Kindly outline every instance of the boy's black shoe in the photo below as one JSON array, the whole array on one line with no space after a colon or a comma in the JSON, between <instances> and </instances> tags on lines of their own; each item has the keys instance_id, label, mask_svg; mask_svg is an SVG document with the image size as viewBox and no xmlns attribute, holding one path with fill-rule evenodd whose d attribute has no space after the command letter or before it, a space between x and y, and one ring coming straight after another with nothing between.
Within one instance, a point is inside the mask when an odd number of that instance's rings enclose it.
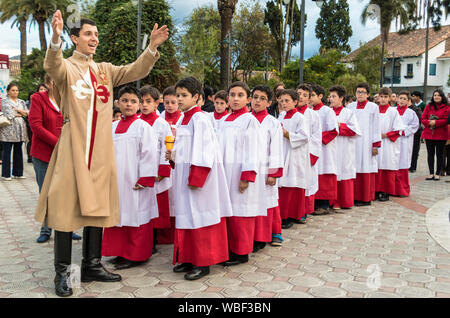
<instances>
[{"instance_id":1,"label":"boy's black shoe","mask_svg":"<svg viewBox=\"0 0 450 318\"><path fill-rule=\"evenodd\" d=\"M293 226L293 222L292 222L288 219L286 220L282 220L282 229L288 229L292 227Z\"/></svg>"},{"instance_id":2,"label":"boy's black shoe","mask_svg":"<svg viewBox=\"0 0 450 318\"><path fill-rule=\"evenodd\" d=\"M389 201L389 194L387 193L381 192L379 196L379 201L383 202L385 201Z\"/></svg>"},{"instance_id":3,"label":"boy's black shoe","mask_svg":"<svg viewBox=\"0 0 450 318\"><path fill-rule=\"evenodd\" d=\"M265 248L266 244L265 242L260 242L256 241L255 240L254 245L253 251L254 253L260 250Z\"/></svg>"},{"instance_id":4,"label":"boy's black shoe","mask_svg":"<svg viewBox=\"0 0 450 318\"><path fill-rule=\"evenodd\" d=\"M192 270L185 274L184 278L187 280L196 280L201 278L209 274L210 272L209 266L203 267L199 267L195 266Z\"/></svg>"},{"instance_id":5,"label":"boy's black shoe","mask_svg":"<svg viewBox=\"0 0 450 318\"><path fill-rule=\"evenodd\" d=\"M194 267L194 265L190 263L183 263L174 267L173 270L175 273L188 272L192 271Z\"/></svg>"},{"instance_id":6,"label":"boy's black shoe","mask_svg":"<svg viewBox=\"0 0 450 318\"><path fill-rule=\"evenodd\" d=\"M249 258L248 255L238 255L233 253L233 254L230 255L230 260L229 260L220 264L224 265L222 266L232 266L237 265L248 262Z\"/></svg>"},{"instance_id":7,"label":"boy's black shoe","mask_svg":"<svg viewBox=\"0 0 450 318\"><path fill-rule=\"evenodd\" d=\"M371 204L370 200L369 202L361 201L355 201L355 206L370 206Z\"/></svg>"},{"instance_id":8,"label":"boy's black shoe","mask_svg":"<svg viewBox=\"0 0 450 318\"><path fill-rule=\"evenodd\" d=\"M138 266L144 263L143 261L133 261L126 259L125 258L122 262L118 263L113 267L117 270L119 270L126 269Z\"/></svg>"}]
</instances>

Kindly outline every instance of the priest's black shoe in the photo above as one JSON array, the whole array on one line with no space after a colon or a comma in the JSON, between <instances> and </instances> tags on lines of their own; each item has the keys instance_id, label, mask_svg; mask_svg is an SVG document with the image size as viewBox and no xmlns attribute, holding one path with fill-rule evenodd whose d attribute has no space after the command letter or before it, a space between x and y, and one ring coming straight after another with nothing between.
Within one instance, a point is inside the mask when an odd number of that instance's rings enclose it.
<instances>
[{"instance_id":1,"label":"priest's black shoe","mask_svg":"<svg viewBox=\"0 0 450 318\"><path fill-rule=\"evenodd\" d=\"M62 297L68 297L72 295L73 294L73 290L69 286L70 273L67 271L67 267L63 268L57 269L56 275L54 280L55 288L55 292L57 296ZM57 266L54 267L57 268Z\"/></svg>"},{"instance_id":2,"label":"priest's black shoe","mask_svg":"<svg viewBox=\"0 0 450 318\"><path fill-rule=\"evenodd\" d=\"M115 264L114 268L117 270L127 269L130 268L138 266L144 263L145 262L139 261L132 261L127 259L123 259L122 261Z\"/></svg>"},{"instance_id":3,"label":"priest's black shoe","mask_svg":"<svg viewBox=\"0 0 450 318\"><path fill-rule=\"evenodd\" d=\"M55 231L54 252L54 266L56 274L54 281L55 287L55 292L57 296L62 297L67 297L73 294L72 288L70 286L70 274L69 269L71 262L72 243L71 238L72 233L68 232L63 232Z\"/></svg>"},{"instance_id":4,"label":"priest's black shoe","mask_svg":"<svg viewBox=\"0 0 450 318\"><path fill-rule=\"evenodd\" d=\"M210 272L209 266L203 267L199 267L195 266L192 270L185 274L184 278L187 280L196 280L201 278L209 274Z\"/></svg>"},{"instance_id":5,"label":"priest's black shoe","mask_svg":"<svg viewBox=\"0 0 450 318\"><path fill-rule=\"evenodd\" d=\"M183 263L174 267L173 270L176 273L189 272L193 270L194 266L193 264L189 263Z\"/></svg>"},{"instance_id":6,"label":"priest's black shoe","mask_svg":"<svg viewBox=\"0 0 450 318\"><path fill-rule=\"evenodd\" d=\"M235 254L230 257L230 260L227 261L221 264L224 266L232 266L237 265L248 262L249 258L248 259L248 255L239 255Z\"/></svg>"}]
</instances>

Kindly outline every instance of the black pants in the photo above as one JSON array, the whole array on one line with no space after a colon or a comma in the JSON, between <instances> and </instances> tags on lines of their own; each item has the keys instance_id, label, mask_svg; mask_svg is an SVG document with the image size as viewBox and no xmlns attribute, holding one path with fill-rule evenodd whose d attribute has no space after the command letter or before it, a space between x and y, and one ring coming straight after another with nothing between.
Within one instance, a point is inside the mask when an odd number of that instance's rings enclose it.
<instances>
[{"instance_id":1,"label":"black pants","mask_svg":"<svg viewBox=\"0 0 450 318\"><path fill-rule=\"evenodd\" d=\"M439 175L439 174L442 170L444 166L444 149L446 142L446 140L426 140L426 144L428 157L428 161L429 171L431 175ZM435 155L437 160L436 165L436 170L434 170L434 161Z\"/></svg>"},{"instance_id":2,"label":"black pants","mask_svg":"<svg viewBox=\"0 0 450 318\"><path fill-rule=\"evenodd\" d=\"M11 150L13 153L12 172L13 176L23 176L23 161L22 146L22 142L3 142L2 167L2 177L7 177L7 178L11 177Z\"/></svg>"},{"instance_id":3,"label":"black pants","mask_svg":"<svg viewBox=\"0 0 450 318\"><path fill-rule=\"evenodd\" d=\"M420 149L421 141L420 143L421 135L421 131L420 133L416 133L414 136L413 147L412 153L411 164L410 170L416 170L417 168L417 163Z\"/></svg>"},{"instance_id":4,"label":"black pants","mask_svg":"<svg viewBox=\"0 0 450 318\"><path fill-rule=\"evenodd\" d=\"M444 163L443 168L442 168L445 173L446 171L446 175L450 175L450 144L449 144L445 146L444 151Z\"/></svg>"}]
</instances>

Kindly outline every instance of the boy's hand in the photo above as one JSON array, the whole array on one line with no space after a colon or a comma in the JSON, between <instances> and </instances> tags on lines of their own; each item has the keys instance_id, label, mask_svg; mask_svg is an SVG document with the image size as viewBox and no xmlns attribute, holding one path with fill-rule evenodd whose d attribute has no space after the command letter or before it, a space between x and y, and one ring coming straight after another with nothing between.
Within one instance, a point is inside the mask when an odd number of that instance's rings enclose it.
<instances>
[{"instance_id":1,"label":"boy's hand","mask_svg":"<svg viewBox=\"0 0 450 318\"><path fill-rule=\"evenodd\" d=\"M272 177L269 176L267 179L266 184L272 186L274 186L276 183L276 178Z\"/></svg>"},{"instance_id":2,"label":"boy's hand","mask_svg":"<svg viewBox=\"0 0 450 318\"><path fill-rule=\"evenodd\" d=\"M249 182L244 180L241 180L239 186L239 191L240 193L244 193L247 188L248 188L249 184Z\"/></svg>"},{"instance_id":3,"label":"boy's hand","mask_svg":"<svg viewBox=\"0 0 450 318\"><path fill-rule=\"evenodd\" d=\"M187 186L192 190L200 189L198 188L200 187L190 185Z\"/></svg>"},{"instance_id":4,"label":"boy's hand","mask_svg":"<svg viewBox=\"0 0 450 318\"><path fill-rule=\"evenodd\" d=\"M283 127L283 136L288 139L289 139L289 132L285 129Z\"/></svg>"},{"instance_id":5,"label":"boy's hand","mask_svg":"<svg viewBox=\"0 0 450 318\"><path fill-rule=\"evenodd\" d=\"M381 137L382 135L382 138L386 138L387 136L387 134L386 133L382 133Z\"/></svg>"},{"instance_id":6,"label":"boy's hand","mask_svg":"<svg viewBox=\"0 0 450 318\"><path fill-rule=\"evenodd\" d=\"M171 156L172 154L172 150L166 150L165 157L166 161L168 161L172 160Z\"/></svg>"},{"instance_id":7,"label":"boy's hand","mask_svg":"<svg viewBox=\"0 0 450 318\"><path fill-rule=\"evenodd\" d=\"M52 42L56 44L57 43L59 43L61 34L64 26L64 23L61 12L62 11L58 10L54 13L51 24L53 32L52 38Z\"/></svg>"},{"instance_id":8,"label":"boy's hand","mask_svg":"<svg viewBox=\"0 0 450 318\"><path fill-rule=\"evenodd\" d=\"M136 183L134 187L133 186L133 190L141 190L145 188L145 187L137 183Z\"/></svg>"},{"instance_id":9,"label":"boy's hand","mask_svg":"<svg viewBox=\"0 0 450 318\"><path fill-rule=\"evenodd\" d=\"M159 182L165 179L167 177L162 176L158 176L156 180L156 182Z\"/></svg>"},{"instance_id":10,"label":"boy's hand","mask_svg":"<svg viewBox=\"0 0 450 318\"><path fill-rule=\"evenodd\" d=\"M158 24L155 24L150 37L150 42L149 46L151 51L155 52L159 46L167 40L169 36L169 31L166 25L165 25L158 29Z\"/></svg>"},{"instance_id":11,"label":"boy's hand","mask_svg":"<svg viewBox=\"0 0 450 318\"><path fill-rule=\"evenodd\" d=\"M374 147L373 149L372 147L372 156L374 156L378 155L378 148Z\"/></svg>"}]
</instances>

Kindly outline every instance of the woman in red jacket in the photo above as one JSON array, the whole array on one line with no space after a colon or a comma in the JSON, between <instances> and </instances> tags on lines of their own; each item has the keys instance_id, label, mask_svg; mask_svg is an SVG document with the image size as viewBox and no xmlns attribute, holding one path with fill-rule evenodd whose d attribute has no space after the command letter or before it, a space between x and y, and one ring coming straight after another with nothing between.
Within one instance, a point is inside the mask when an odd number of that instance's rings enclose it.
<instances>
[{"instance_id":1,"label":"woman in red jacket","mask_svg":"<svg viewBox=\"0 0 450 318\"><path fill-rule=\"evenodd\" d=\"M447 121L450 111L450 106L448 105L448 101L442 90L438 89L433 92L432 100L425 108L421 120L424 125L424 128L422 134L422 139L425 139L427 148L428 158L428 163L430 175L426 180L440 180L439 174L443 166L443 159L444 149L448 135L448 128ZM434 171L434 159L436 155L437 167Z\"/></svg>"},{"instance_id":2,"label":"woman in red jacket","mask_svg":"<svg viewBox=\"0 0 450 318\"><path fill-rule=\"evenodd\" d=\"M48 91L40 91L32 95L28 120L32 131L32 142L30 154L31 156L40 193L51 156L54 148L58 140L63 124L63 118L60 109L55 100L53 94L53 81L46 73L45 81ZM42 243L47 242L50 238L52 229L47 226L47 219L41 228L41 232L37 242ZM81 238L73 232L73 239L81 239Z\"/></svg>"}]
</instances>

